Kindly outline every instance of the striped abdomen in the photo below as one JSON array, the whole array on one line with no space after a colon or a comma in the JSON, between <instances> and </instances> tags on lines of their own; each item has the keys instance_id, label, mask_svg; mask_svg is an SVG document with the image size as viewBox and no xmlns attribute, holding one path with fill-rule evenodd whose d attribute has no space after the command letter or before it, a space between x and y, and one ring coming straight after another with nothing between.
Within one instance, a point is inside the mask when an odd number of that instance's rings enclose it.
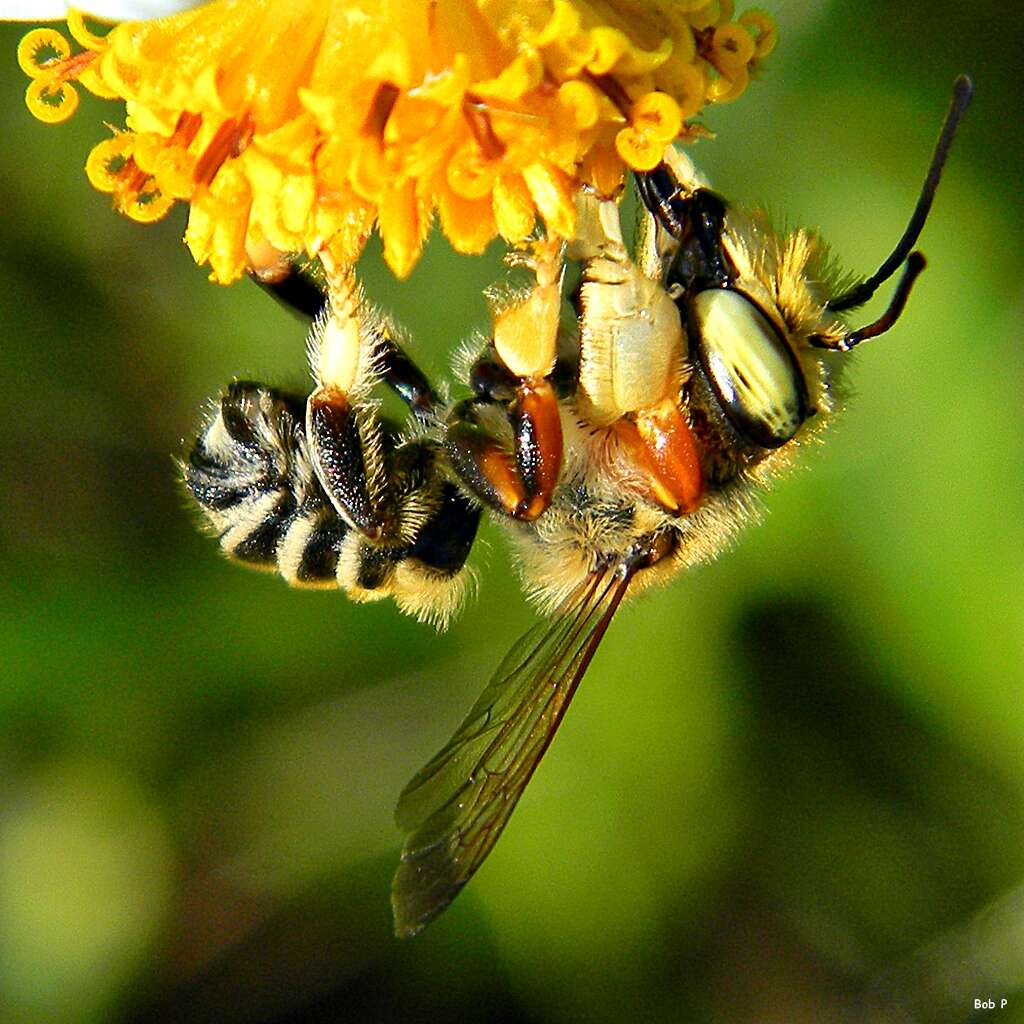
<instances>
[{"instance_id":1,"label":"striped abdomen","mask_svg":"<svg viewBox=\"0 0 1024 1024\"><path fill-rule=\"evenodd\" d=\"M278 571L290 584L302 586L336 586L337 568L343 541L349 529L329 501L316 476L306 446L303 427L304 401L259 384L238 381L229 386L182 466L183 479L228 556L255 567Z\"/></svg>"}]
</instances>

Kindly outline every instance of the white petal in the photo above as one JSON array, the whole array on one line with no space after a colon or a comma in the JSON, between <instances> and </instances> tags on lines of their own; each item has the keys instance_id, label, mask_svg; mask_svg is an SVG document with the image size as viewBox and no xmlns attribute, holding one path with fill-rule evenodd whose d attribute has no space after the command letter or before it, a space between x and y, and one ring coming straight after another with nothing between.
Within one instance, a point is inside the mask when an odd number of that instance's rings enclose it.
<instances>
[{"instance_id":1,"label":"white petal","mask_svg":"<svg viewBox=\"0 0 1024 1024\"><path fill-rule=\"evenodd\" d=\"M69 4L55 0L0 0L0 20L21 21L35 21L64 20L69 6L80 9L97 18L108 21L138 20L169 15L197 5L198 0L84 0L80 3Z\"/></svg>"}]
</instances>

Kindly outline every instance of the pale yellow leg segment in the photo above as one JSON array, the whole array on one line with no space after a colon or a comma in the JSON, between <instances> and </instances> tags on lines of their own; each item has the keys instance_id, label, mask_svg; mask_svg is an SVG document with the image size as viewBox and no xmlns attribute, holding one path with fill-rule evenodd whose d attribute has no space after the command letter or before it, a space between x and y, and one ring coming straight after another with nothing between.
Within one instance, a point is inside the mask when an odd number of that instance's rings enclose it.
<instances>
[{"instance_id":1,"label":"pale yellow leg segment","mask_svg":"<svg viewBox=\"0 0 1024 1024\"><path fill-rule=\"evenodd\" d=\"M532 253L516 259L533 270L537 284L526 295L493 312L493 334L495 350L503 363L513 374L521 378L543 379L554 368L560 313L563 246L558 240L544 239L534 244Z\"/></svg>"},{"instance_id":2,"label":"pale yellow leg segment","mask_svg":"<svg viewBox=\"0 0 1024 1024\"><path fill-rule=\"evenodd\" d=\"M686 354L686 342L678 309L657 279L647 276L630 257L623 240L617 204L582 191L578 195L578 234L569 247L570 256L585 261L581 290L582 318L580 385L587 402L586 414L598 425L610 424L625 414L656 405L673 394L679 383Z\"/></svg>"},{"instance_id":3,"label":"pale yellow leg segment","mask_svg":"<svg viewBox=\"0 0 1024 1024\"><path fill-rule=\"evenodd\" d=\"M310 339L309 352L311 367L319 389L329 390L348 396L354 392L365 392L373 384L375 355L381 333L381 318L367 303L360 287L352 275L331 281L329 304L326 317L314 329Z\"/></svg>"}]
</instances>

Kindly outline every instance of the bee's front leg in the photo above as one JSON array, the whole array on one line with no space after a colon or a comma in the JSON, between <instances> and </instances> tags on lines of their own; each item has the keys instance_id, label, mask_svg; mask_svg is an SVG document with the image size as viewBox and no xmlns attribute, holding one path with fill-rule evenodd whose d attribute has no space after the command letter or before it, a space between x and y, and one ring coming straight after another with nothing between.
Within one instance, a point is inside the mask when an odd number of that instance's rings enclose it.
<instances>
[{"instance_id":1,"label":"bee's front leg","mask_svg":"<svg viewBox=\"0 0 1024 1024\"><path fill-rule=\"evenodd\" d=\"M491 344L470 370L470 384L477 396L456 405L449 417L445 437L445 448L450 462L463 484L487 506L523 521L536 520L551 503L562 463L563 439L557 395L551 379L555 367L561 296L562 245L547 239L536 244L532 255L525 261L537 277L535 287L495 307ZM511 438L501 441L497 435L511 427ZM492 410L501 411L497 420Z\"/></svg>"},{"instance_id":2,"label":"bee's front leg","mask_svg":"<svg viewBox=\"0 0 1024 1024\"><path fill-rule=\"evenodd\" d=\"M580 385L576 401L592 424L609 429L632 469L627 476L644 481L641 493L674 516L694 511L702 501L703 481L699 446L683 409L684 387L691 373L687 336L678 305L662 283L664 261L679 248L650 211L642 219L637 260L632 259L624 243L617 204L582 191L577 198L578 228L569 253L584 264L578 301L580 322Z\"/></svg>"}]
</instances>

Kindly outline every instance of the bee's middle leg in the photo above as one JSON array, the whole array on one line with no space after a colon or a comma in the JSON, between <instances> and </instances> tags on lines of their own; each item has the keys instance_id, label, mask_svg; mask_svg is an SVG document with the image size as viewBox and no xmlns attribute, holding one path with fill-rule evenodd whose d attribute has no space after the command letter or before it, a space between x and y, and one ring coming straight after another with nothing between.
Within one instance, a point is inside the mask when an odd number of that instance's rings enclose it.
<instances>
[{"instance_id":1,"label":"bee's middle leg","mask_svg":"<svg viewBox=\"0 0 1024 1024\"><path fill-rule=\"evenodd\" d=\"M470 370L469 382L476 396L456 405L449 416L444 441L449 461L463 484L485 505L520 520L531 521L539 517L551 502L562 464L563 440L558 398L553 384L559 323L562 252L558 242L537 242L533 256L527 261L537 277L535 287L495 311L491 343ZM496 435L508 432L512 434L503 441Z\"/></svg>"}]
</instances>

